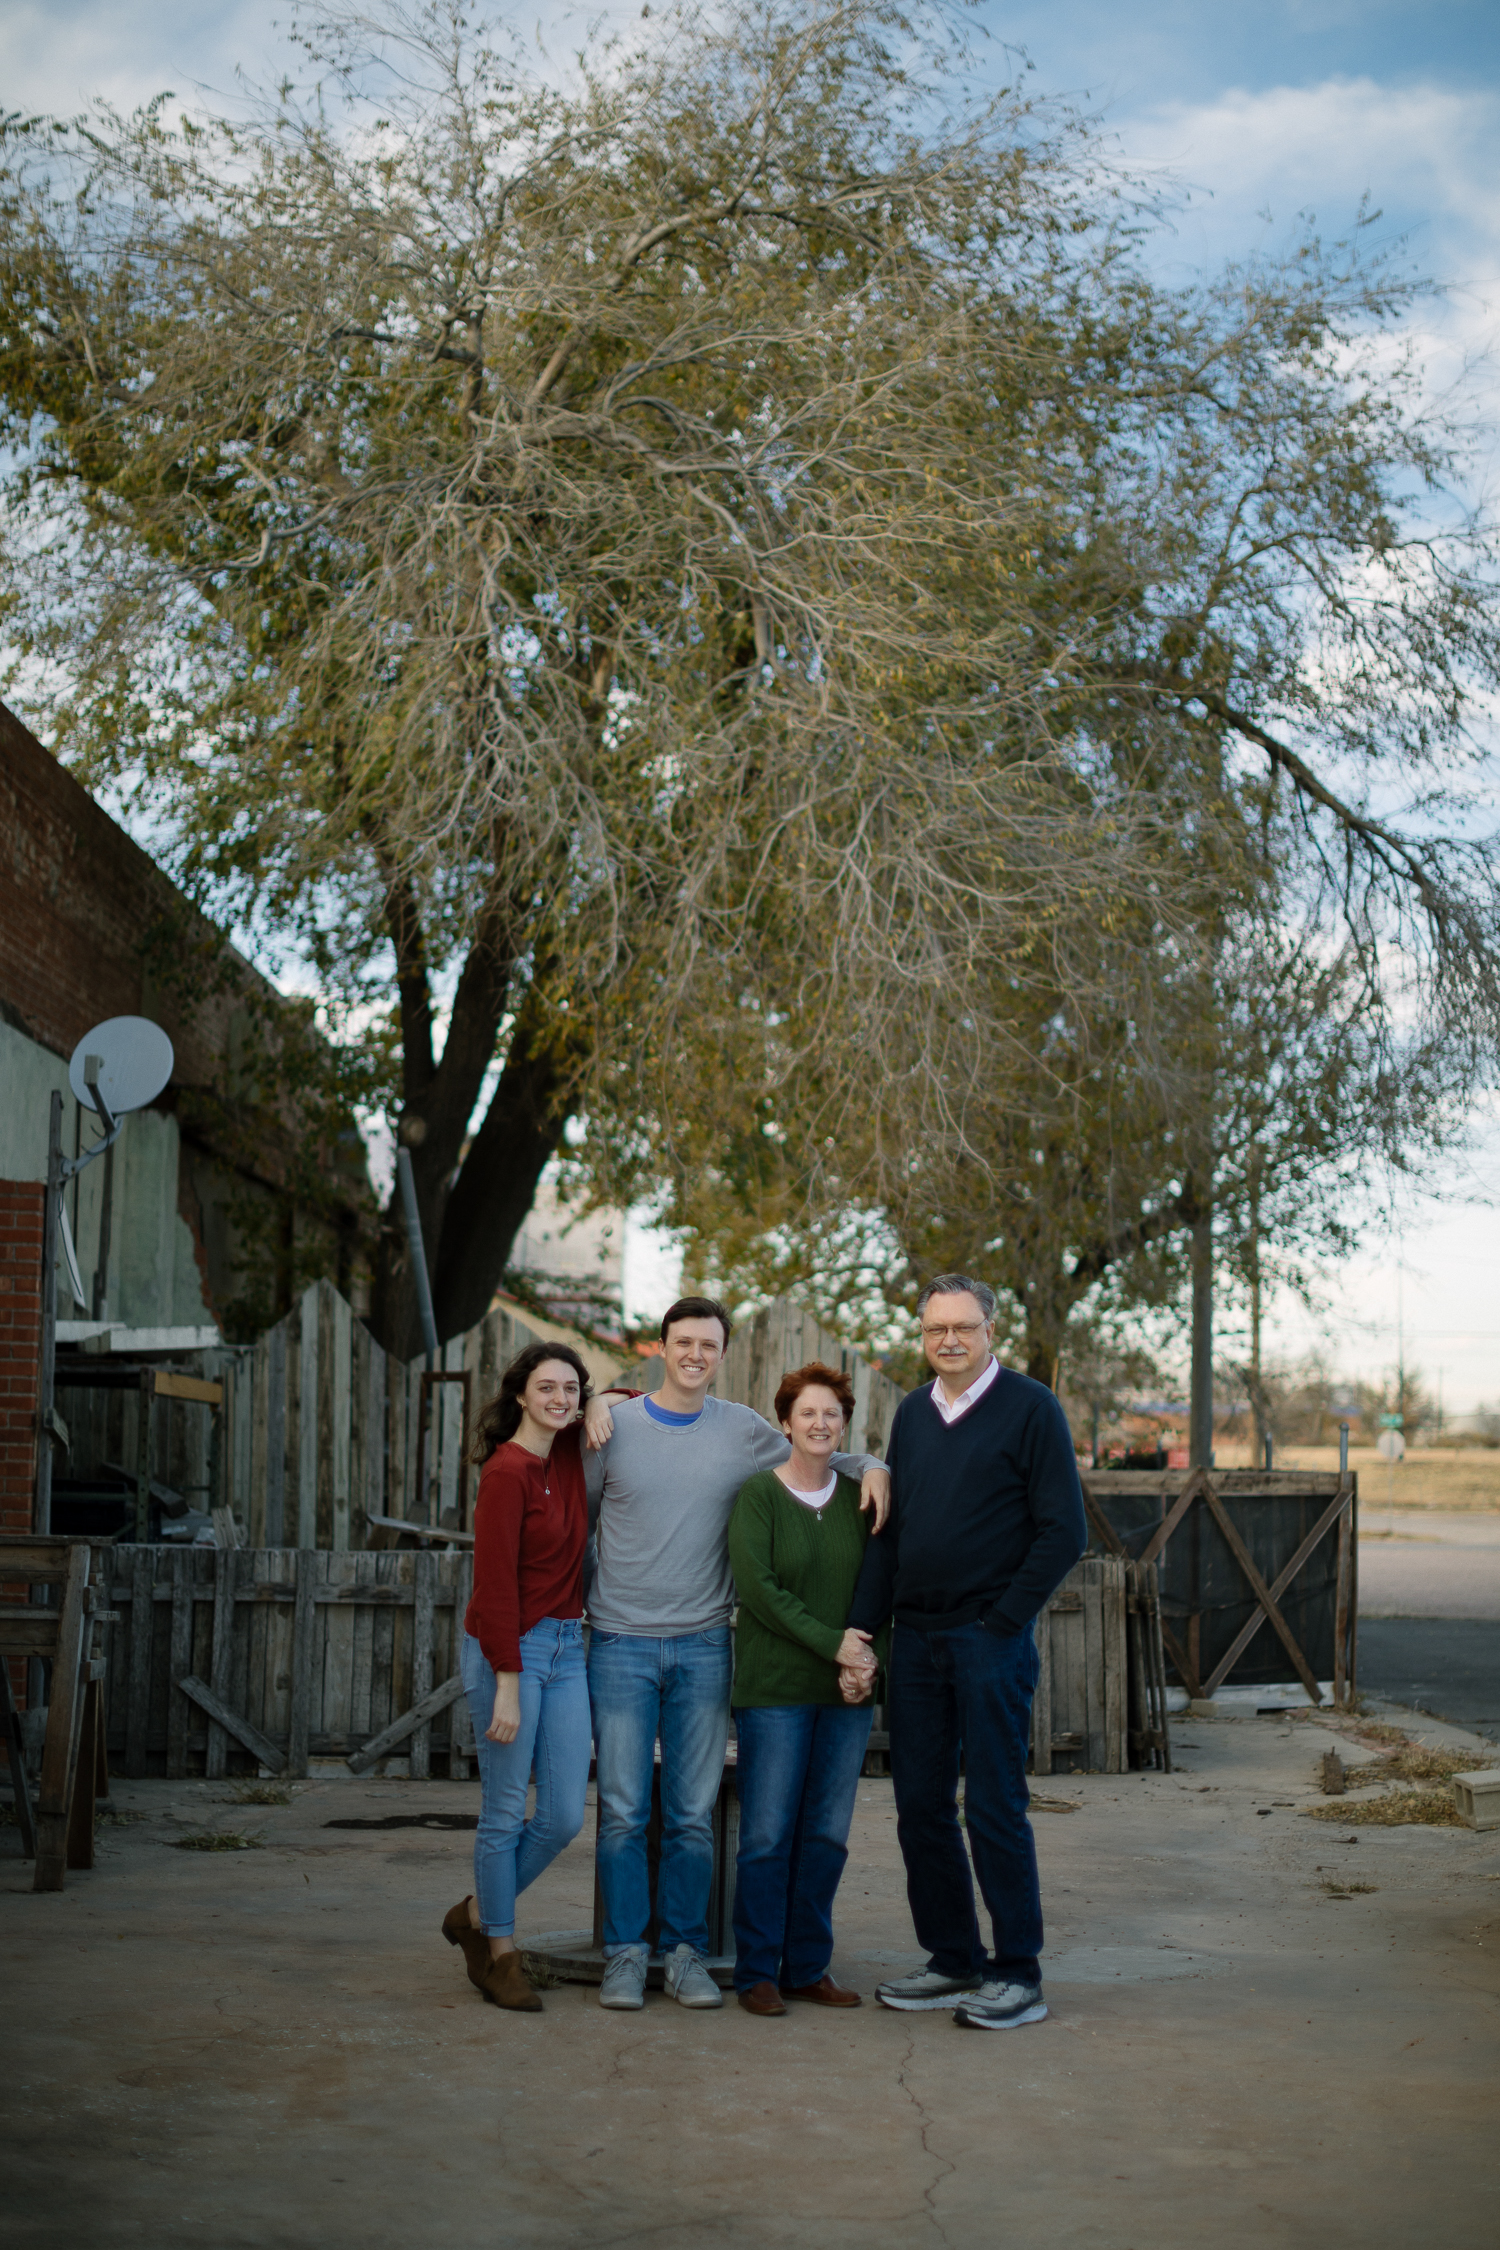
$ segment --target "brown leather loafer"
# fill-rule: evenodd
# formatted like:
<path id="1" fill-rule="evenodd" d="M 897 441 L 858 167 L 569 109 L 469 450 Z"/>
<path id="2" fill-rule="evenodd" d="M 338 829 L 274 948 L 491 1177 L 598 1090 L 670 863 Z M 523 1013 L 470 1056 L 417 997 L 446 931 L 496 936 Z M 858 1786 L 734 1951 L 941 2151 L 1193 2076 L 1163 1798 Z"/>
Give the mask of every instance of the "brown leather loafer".
<path id="1" fill-rule="evenodd" d="M 737 1995 L 740 2006 L 753 2015 L 768 2017 L 784 2015 L 786 2011 L 784 2002 L 775 1985 L 768 1980 L 762 1980 L 752 1987 L 741 1991 Z"/>
<path id="2" fill-rule="evenodd" d="M 782 1998 L 802 2000 L 829 2007 L 847 2008 L 861 2006 L 861 1996 L 853 1990 L 839 1986 L 826 1972 L 816 1983 L 798 1988 L 780 1987 Z"/>
<path id="3" fill-rule="evenodd" d="M 503 2008 L 524 2012 L 542 2012 L 543 2002 L 527 1979 L 519 1952 L 509 1952 L 491 1958 L 480 1987 L 485 2000 Z"/>
<path id="4" fill-rule="evenodd" d="M 442 1933 L 449 1943 L 462 1948 L 469 1980 L 482 1991 L 490 1959 L 487 1939 L 483 1933 L 473 1927 L 469 1913 L 470 1897 L 466 1896 L 461 1902 L 450 1909 L 443 1919 Z"/>

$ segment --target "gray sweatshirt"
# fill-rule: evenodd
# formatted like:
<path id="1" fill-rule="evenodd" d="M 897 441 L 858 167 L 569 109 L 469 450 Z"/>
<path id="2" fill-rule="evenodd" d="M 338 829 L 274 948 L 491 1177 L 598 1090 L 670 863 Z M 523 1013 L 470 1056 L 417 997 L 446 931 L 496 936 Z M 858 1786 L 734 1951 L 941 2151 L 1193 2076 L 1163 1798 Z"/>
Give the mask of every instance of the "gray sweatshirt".
<path id="1" fill-rule="evenodd" d="M 597 1568 L 586 1600 L 591 1624 L 604 1631 L 655 1637 L 686 1635 L 728 1623 L 735 1597 L 727 1547 L 727 1524 L 739 1493 L 748 1478 L 784 1463 L 791 1451 L 785 1436 L 749 1407 L 709 1396 L 694 1422 L 674 1428 L 650 1418 L 642 1397 L 613 1405 L 613 1436 L 598 1453 L 584 1453 L 591 1526 L 597 1526 Z M 877 1457 L 834 1454 L 832 1468 L 858 1479 Z"/>

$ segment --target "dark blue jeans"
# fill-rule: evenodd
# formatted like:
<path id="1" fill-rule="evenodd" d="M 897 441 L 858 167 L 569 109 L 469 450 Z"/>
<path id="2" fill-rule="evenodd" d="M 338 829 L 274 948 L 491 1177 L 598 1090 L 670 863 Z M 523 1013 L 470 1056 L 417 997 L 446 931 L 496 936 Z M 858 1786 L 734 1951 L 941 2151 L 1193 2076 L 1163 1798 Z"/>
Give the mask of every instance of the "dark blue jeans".
<path id="1" fill-rule="evenodd" d="M 888 1675 L 890 1750 L 898 1829 L 915 1929 L 935 1971 L 955 1977 L 978 1973 L 1016 1982 L 1039 1982 L 1042 1918 L 1034 1842 L 1028 1818 L 1026 1772 L 1031 1706 L 1040 1667 L 1032 1631 L 1001 1640 L 977 1622 L 948 1631 L 923 1632 L 897 1624 Z M 965 1761 L 965 1819 L 975 1875 L 993 1926 L 994 1968 L 987 1961 L 976 1914 L 974 1886 L 956 1806 L 960 1753 Z"/>
<path id="2" fill-rule="evenodd" d="M 810 1705 L 737 1708 L 736 1790 L 741 1809 L 733 1922 L 736 1940 L 735 1989 L 744 1992 L 763 1980 L 795 1987 L 817 1983 L 832 1962 L 832 1904 L 847 1858 L 847 1839 L 872 1720 L 870 1706 Z"/>

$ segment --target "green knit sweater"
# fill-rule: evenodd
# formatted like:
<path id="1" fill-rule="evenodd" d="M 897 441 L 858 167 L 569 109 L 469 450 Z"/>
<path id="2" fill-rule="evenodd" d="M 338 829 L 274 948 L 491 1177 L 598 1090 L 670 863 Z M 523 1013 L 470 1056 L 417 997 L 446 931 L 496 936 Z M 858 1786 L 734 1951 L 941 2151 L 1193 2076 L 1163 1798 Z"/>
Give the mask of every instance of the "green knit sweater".
<path id="1" fill-rule="evenodd" d="M 762 1472 L 742 1485 L 729 1526 L 728 1541 L 739 1606 L 735 1637 L 733 1704 L 744 1707 L 842 1703 L 835 1662 L 870 1529 L 859 1507 L 859 1486 L 850 1478 L 839 1476 L 834 1494 L 820 1512 L 800 1503 L 773 1472 Z"/>

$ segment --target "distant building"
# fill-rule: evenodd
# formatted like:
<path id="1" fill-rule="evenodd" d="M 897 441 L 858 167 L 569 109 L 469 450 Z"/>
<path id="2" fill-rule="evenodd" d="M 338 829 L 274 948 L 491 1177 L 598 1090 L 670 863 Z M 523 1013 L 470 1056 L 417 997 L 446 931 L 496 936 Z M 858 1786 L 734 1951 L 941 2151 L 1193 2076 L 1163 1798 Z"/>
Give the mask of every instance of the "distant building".
<path id="1" fill-rule="evenodd" d="M 521 1301 L 533 1301 L 554 1321 L 576 1325 L 612 1340 L 624 1340 L 626 1214 L 610 1208 L 580 1215 L 559 1199 L 557 1167 L 549 1164 L 540 1181 L 532 1208 L 512 1246 L 506 1274 Z"/>

